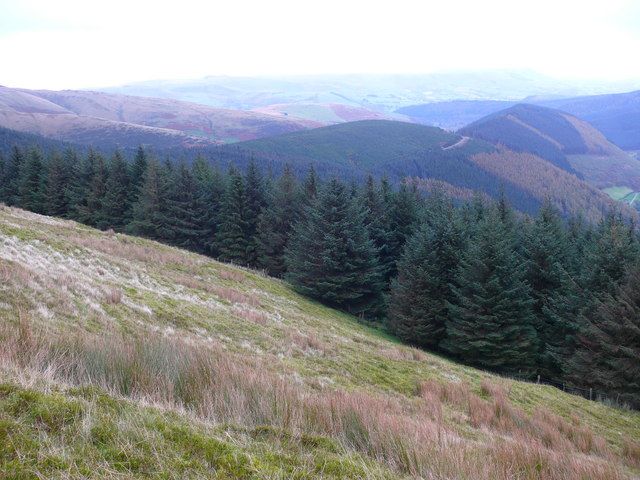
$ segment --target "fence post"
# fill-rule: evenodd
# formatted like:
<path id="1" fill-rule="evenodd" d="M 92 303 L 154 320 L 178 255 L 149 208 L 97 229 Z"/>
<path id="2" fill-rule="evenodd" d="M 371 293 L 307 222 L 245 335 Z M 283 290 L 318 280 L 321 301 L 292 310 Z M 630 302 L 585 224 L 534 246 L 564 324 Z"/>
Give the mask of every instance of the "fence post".
<path id="1" fill-rule="evenodd" d="M 592 400 L 592 388 L 590 388 L 589 391 L 589 400 Z"/>
<path id="2" fill-rule="evenodd" d="M 537 375 L 537 383 L 540 384 L 540 375 Z"/>
<path id="3" fill-rule="evenodd" d="M 562 389 L 564 393 L 565 390 L 565 383 L 563 382 L 562 385 Z"/>

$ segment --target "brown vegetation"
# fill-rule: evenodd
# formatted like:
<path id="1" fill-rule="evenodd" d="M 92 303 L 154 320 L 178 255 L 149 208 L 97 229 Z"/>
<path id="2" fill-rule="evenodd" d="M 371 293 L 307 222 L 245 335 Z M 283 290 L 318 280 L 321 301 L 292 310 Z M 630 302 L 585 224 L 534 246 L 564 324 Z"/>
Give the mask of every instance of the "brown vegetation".
<path id="1" fill-rule="evenodd" d="M 281 376 L 272 374 L 255 357 L 230 354 L 215 346 L 152 335 L 129 339 L 113 332 L 109 337 L 80 333 L 64 338 L 51 338 L 33 330 L 26 313 L 16 325 L 3 324 L 0 331 L 0 361 L 4 368 L 23 378 L 33 375 L 72 385 L 94 384 L 116 395 L 188 412 L 208 422 L 231 423 L 251 427 L 268 425 L 288 431 L 295 435 L 312 434 L 328 435 L 338 440 L 342 446 L 368 455 L 403 473 L 425 478 L 524 479 L 620 479 L 626 477 L 614 464 L 613 455 L 590 430 L 544 411 L 538 411 L 530 416 L 509 402 L 507 392 L 499 385 L 484 381 L 478 395 L 463 383 L 426 382 L 420 385 L 420 395 L 413 399 L 398 396 L 328 389 L 312 390 Z M 448 423 L 447 416 L 460 409 L 470 418 L 484 440 L 480 443 L 467 438 Z M 307 348 L 322 349 L 322 343 L 311 337 L 293 334 L 291 340 Z M 629 463 L 637 462 L 638 446 L 628 442 L 623 453 Z"/>

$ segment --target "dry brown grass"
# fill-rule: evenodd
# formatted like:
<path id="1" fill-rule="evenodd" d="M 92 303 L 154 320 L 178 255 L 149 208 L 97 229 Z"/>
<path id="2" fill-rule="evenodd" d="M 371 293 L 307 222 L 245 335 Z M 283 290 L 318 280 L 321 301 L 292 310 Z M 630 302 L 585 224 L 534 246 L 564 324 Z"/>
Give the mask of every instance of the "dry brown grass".
<path id="1" fill-rule="evenodd" d="M 234 315 L 238 316 L 238 317 L 252 322 L 261 325 L 266 325 L 269 318 L 267 314 L 259 310 L 255 310 L 250 308 L 235 306 L 232 311 Z"/>
<path id="2" fill-rule="evenodd" d="M 177 264 L 188 267 L 196 267 L 202 264 L 203 260 L 194 255 L 186 255 L 182 252 L 166 246 L 151 244 L 141 244 L 134 240 L 125 236 L 112 234 L 108 232 L 104 232 L 99 236 L 85 236 L 77 235 L 68 239 L 73 243 L 108 255 L 112 258 L 121 258 L 127 260 L 157 265 L 164 265 Z"/>
<path id="3" fill-rule="evenodd" d="M 225 280 L 237 282 L 241 282 L 245 280 L 245 276 L 242 272 L 233 270 L 229 270 L 221 269 L 218 274 L 220 279 Z"/>
<path id="4" fill-rule="evenodd" d="M 260 307 L 260 302 L 256 295 L 246 294 L 237 290 L 232 288 L 214 285 L 210 285 L 207 290 L 232 304 L 242 304 L 254 307 Z"/>
<path id="5" fill-rule="evenodd" d="M 624 439 L 622 449 L 622 454 L 626 457 L 630 464 L 634 465 L 636 467 L 640 468 L 640 445 L 639 441 L 635 441 L 630 439 Z"/>
<path id="6" fill-rule="evenodd" d="M 104 295 L 104 300 L 107 304 L 112 305 L 117 305 L 122 303 L 123 297 L 123 293 L 121 289 L 112 287 L 110 288 L 106 288 L 103 293 Z"/>
<path id="7" fill-rule="evenodd" d="M 0 364 L 20 375 L 35 375 L 72 385 L 94 384 L 116 395 L 174 409 L 185 410 L 205 421 L 254 427 L 266 425 L 282 428 L 295 435 L 307 433 L 331 436 L 348 449 L 363 453 L 405 474 L 425 478 L 470 478 L 482 480 L 533 479 L 595 479 L 612 480 L 626 478 L 615 464 L 611 453 L 594 447 L 596 438 L 584 428 L 546 412 L 539 412 L 530 417 L 510 404 L 503 388 L 489 383 L 483 384 L 482 391 L 491 398 L 485 400 L 473 393 L 465 383 L 442 384 L 427 381 L 420 386 L 420 396 L 410 400 L 405 397 L 361 391 L 326 390 L 316 391 L 269 371 L 269 367 L 256 357 L 229 353 L 215 346 L 148 334 L 143 338 L 126 338 L 116 333 L 106 336 L 79 333 L 63 338 L 54 338 L 33 330 L 27 314 L 23 313 L 18 323 L 0 325 Z M 444 406 L 448 409 L 462 407 L 480 428 L 482 441 L 469 441 L 445 421 Z M 303 348 L 323 349 L 323 344 L 316 338 L 295 333 L 290 339 Z M 637 447 L 629 444 L 625 456 L 637 461 Z"/>

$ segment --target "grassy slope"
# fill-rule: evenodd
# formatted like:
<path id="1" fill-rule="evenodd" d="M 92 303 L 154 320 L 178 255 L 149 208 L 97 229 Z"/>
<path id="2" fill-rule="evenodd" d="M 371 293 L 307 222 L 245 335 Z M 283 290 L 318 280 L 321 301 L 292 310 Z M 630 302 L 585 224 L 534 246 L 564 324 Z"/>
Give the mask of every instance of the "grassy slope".
<path id="1" fill-rule="evenodd" d="M 46 339 L 39 354 L 17 357 L 1 353 L 10 342 L 0 342 L 0 472 L 9 478 L 54 477 L 151 477 L 286 478 L 380 478 L 431 473 L 446 478 L 587 478 L 557 471 L 561 465 L 604 464 L 595 478 L 620 478 L 638 471 L 632 440 L 640 438 L 640 415 L 567 395 L 553 388 L 506 380 L 401 345 L 347 316 L 296 295 L 282 282 L 149 241 L 97 231 L 75 224 L 4 207 L 0 208 L 0 338 L 27 324 Z M 188 402 L 177 403 L 154 388 L 143 395 L 103 381 L 99 389 L 78 388 L 73 376 L 58 368 L 40 368 L 51 346 L 68 338 L 115 337 L 122 335 L 127 338 L 179 340 L 190 348 L 228 357 L 232 365 L 272 381 L 245 383 L 256 391 L 255 403 L 268 396 L 271 383 L 293 391 L 286 401 L 329 406 L 365 403 L 364 419 L 375 418 L 382 432 L 396 428 L 408 437 L 430 433 L 419 444 L 441 434 L 450 439 L 446 452 L 437 450 L 419 461 L 396 453 L 398 447 L 383 447 L 369 439 L 363 444 L 343 427 L 306 429 L 310 418 L 286 421 L 272 413 L 249 422 L 246 415 L 213 415 L 221 410 L 190 408 Z M 543 407 L 554 423 L 565 425 L 567 451 L 522 458 L 520 467 L 508 458 L 502 466 L 472 475 L 479 465 L 498 465 L 506 445 L 519 445 L 520 426 Z M 572 447 L 577 437 L 590 439 L 587 447 Z M 80 351 L 79 340 L 59 351 Z M 605 448 L 599 445 L 586 430 L 604 438 Z M 505 424 L 504 411 L 518 421 Z M 488 419 L 477 419 L 476 404 Z M 621 460 L 623 449 L 632 460 Z M 69 357 L 81 364 L 81 355 Z M 20 336 L 15 349 L 23 348 Z M 522 444 L 531 446 L 533 436 Z"/>

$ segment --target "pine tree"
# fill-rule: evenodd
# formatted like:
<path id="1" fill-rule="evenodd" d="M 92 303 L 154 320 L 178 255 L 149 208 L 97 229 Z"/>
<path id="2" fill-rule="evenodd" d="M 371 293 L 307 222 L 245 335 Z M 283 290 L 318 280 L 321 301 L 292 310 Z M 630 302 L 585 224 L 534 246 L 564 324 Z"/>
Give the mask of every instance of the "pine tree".
<path id="1" fill-rule="evenodd" d="M 509 373 L 521 371 L 530 372 L 534 367 L 537 349 L 537 337 L 533 325 L 535 320 L 531 307 L 530 286 L 526 283 L 524 263 L 516 256 L 512 233 L 500 219 L 500 214 L 494 210 L 479 222 L 476 234 L 461 259 L 453 291 L 453 301 L 448 303 L 449 319 L 446 326 L 446 339 L 441 343 L 444 349 L 466 362 L 487 368 Z"/>
<path id="2" fill-rule="evenodd" d="M 429 202 L 427 219 L 408 241 L 398 265 L 398 277 L 392 284 L 389 313 L 389 324 L 396 335 L 404 341 L 424 347 L 437 348 L 445 336 L 447 323 L 451 320 L 447 302 L 454 301 L 451 287 L 456 275 L 460 257 L 464 249 L 463 231 L 452 204 L 443 196 L 438 195 Z"/>
<path id="3" fill-rule="evenodd" d="M 0 152 L 0 202 L 5 202 L 3 191 L 4 185 L 6 184 L 7 166 L 7 162 L 2 152 Z"/>
<path id="4" fill-rule="evenodd" d="M 217 238 L 217 226 L 219 222 L 222 198 L 224 194 L 224 181 L 220 172 L 217 168 L 212 169 L 202 156 L 198 156 L 194 162 L 192 168 L 192 172 L 196 185 L 196 200 L 199 211 L 197 218 L 202 237 L 197 250 L 214 256 L 218 256 L 216 236 Z"/>
<path id="5" fill-rule="evenodd" d="M 317 196 L 319 183 L 315 169 L 312 164 L 308 172 L 303 184 L 303 189 L 304 195 L 303 197 L 305 205 L 308 206 L 312 204 Z"/>
<path id="6" fill-rule="evenodd" d="M 296 225 L 285 258 L 287 269 L 286 277 L 297 291 L 322 301 L 332 306 L 344 309 L 354 314 L 375 315 L 380 312 L 382 283 L 375 246 L 369 238 L 365 223 L 365 213 L 359 202 L 351 199 L 347 187 L 333 178 L 328 184 L 321 189 L 316 200 L 306 211 L 305 219 Z"/>
<path id="7" fill-rule="evenodd" d="M 245 185 L 246 206 L 245 211 L 245 235 L 247 248 L 246 259 L 248 265 L 254 268 L 257 264 L 258 258 L 258 224 L 260 215 L 265 204 L 265 189 L 262 178 L 253 160 L 250 163 L 246 176 Z"/>
<path id="8" fill-rule="evenodd" d="M 171 231 L 170 241 L 179 247 L 197 251 L 204 234 L 202 229 L 201 218 L 204 213 L 198 194 L 196 181 L 188 167 L 183 163 L 176 170 L 171 177 L 168 195 L 167 209 L 168 227 Z"/>
<path id="9" fill-rule="evenodd" d="M 108 171 L 108 177 L 105 186 L 105 191 L 97 224 L 99 228 L 111 228 L 121 231 L 130 220 L 129 216 L 131 210 L 130 199 L 130 190 L 128 166 L 120 152 L 115 152 Z"/>
<path id="10" fill-rule="evenodd" d="M 544 378 L 552 379 L 559 378 L 562 373 L 562 366 L 573 353 L 573 338 L 578 327 L 577 323 L 584 305 L 583 292 L 579 277 L 574 271 L 571 254 L 571 246 L 559 212 L 547 199 L 541 208 L 535 220 L 526 233 L 523 249 L 527 264 L 527 280 L 531 288 L 532 297 L 534 302 L 532 306 L 536 320 L 535 325 L 539 340 L 539 350 L 538 373 Z"/>
<path id="11" fill-rule="evenodd" d="M 67 192 L 69 200 L 69 217 L 82 223 L 93 225 L 95 220 L 96 214 L 100 212 L 95 210 L 96 204 L 96 200 L 93 195 L 94 179 L 99 156 L 94 150 L 90 149 L 87 155 L 78 160 L 74 153 L 68 152 L 64 155 L 69 155 L 73 157 L 72 166 L 72 177 L 71 184 Z"/>
<path id="12" fill-rule="evenodd" d="M 594 296 L 607 295 L 613 295 L 624 276 L 627 267 L 638 254 L 638 242 L 633 232 L 625 222 L 620 212 L 610 212 L 600 223 L 586 251 L 587 265 L 587 287 Z"/>
<path id="13" fill-rule="evenodd" d="M 568 368 L 568 379 L 578 386 L 595 388 L 598 394 L 603 392 L 623 403 L 627 403 L 636 408 L 640 408 L 640 266 L 636 264 L 630 268 L 623 282 L 612 295 L 607 294 L 602 299 L 597 301 L 597 307 L 587 314 L 587 321 L 577 336 L 577 349 Z"/>
<path id="14" fill-rule="evenodd" d="M 363 189 L 361 196 L 361 200 L 366 212 L 366 218 L 365 220 L 370 237 L 378 251 L 378 255 L 380 266 L 380 270 L 386 286 L 389 286 L 390 276 L 395 268 L 394 264 L 395 262 L 391 250 L 393 241 L 389 215 L 386 207 L 384 195 L 388 193 L 384 190 L 389 186 L 382 184 L 380 189 L 376 188 L 373 177 L 369 176 Z"/>
<path id="15" fill-rule="evenodd" d="M 268 206 L 260 216 L 258 228 L 258 266 L 266 270 L 270 275 L 279 277 L 283 276 L 286 270 L 284 255 L 292 233 L 294 224 L 301 215 L 301 204 L 300 200 L 301 194 L 298 188 L 295 177 L 290 167 L 286 166 L 282 175 L 277 181 L 270 192 Z"/>
<path id="16" fill-rule="evenodd" d="M 394 195 L 390 213 L 390 220 L 391 236 L 389 252 L 389 258 L 390 270 L 388 273 L 388 278 L 394 278 L 397 274 L 397 268 L 396 264 L 400 257 L 407 239 L 413 234 L 418 220 L 418 204 L 415 192 L 410 189 L 407 184 L 403 182 L 400 187 L 399 191 Z"/>
<path id="17" fill-rule="evenodd" d="M 168 173 L 157 161 L 149 161 L 143 177 L 143 183 L 136 202 L 133 207 L 133 219 L 126 229 L 134 234 L 160 240 L 171 238 L 171 231 L 167 214 L 167 201 L 169 193 Z"/>
<path id="18" fill-rule="evenodd" d="M 19 202 L 19 194 L 20 174 L 25 158 L 24 152 L 18 147 L 14 146 L 8 159 L 7 159 L 3 177 L 0 186 L 0 201 L 4 202 L 8 205 L 17 205 Z"/>
<path id="19" fill-rule="evenodd" d="M 247 229 L 246 224 L 246 199 L 244 183 L 241 175 L 235 168 L 231 167 L 227 177 L 227 184 L 223 195 L 218 228 L 217 245 L 217 249 L 221 260 L 242 265 L 247 265 L 247 254 L 248 248 L 246 234 Z"/>
<path id="20" fill-rule="evenodd" d="M 130 180 L 131 187 L 135 191 L 134 196 L 137 196 L 137 190 L 142 186 L 144 179 L 144 174 L 146 170 L 148 162 L 146 154 L 143 147 L 139 146 L 133 161 L 131 165 Z"/>
<path id="21" fill-rule="evenodd" d="M 68 215 L 69 205 L 69 199 L 67 193 L 71 180 L 71 166 L 67 161 L 68 157 L 54 153 L 49 162 L 45 190 L 45 201 L 46 213 L 49 215 L 62 217 Z"/>
<path id="22" fill-rule="evenodd" d="M 45 174 L 41 150 L 32 147 L 29 151 L 22 165 L 19 178 L 18 191 L 19 206 L 24 209 L 39 213 L 44 213 L 44 182 Z"/>
<path id="23" fill-rule="evenodd" d="M 91 169 L 91 176 L 88 187 L 86 200 L 85 219 L 85 223 L 94 226 L 98 226 L 101 220 L 102 211 L 104 198 L 106 193 L 107 174 L 107 167 L 104 158 L 101 154 L 93 152 L 93 155 L 90 155 Z"/>

